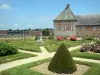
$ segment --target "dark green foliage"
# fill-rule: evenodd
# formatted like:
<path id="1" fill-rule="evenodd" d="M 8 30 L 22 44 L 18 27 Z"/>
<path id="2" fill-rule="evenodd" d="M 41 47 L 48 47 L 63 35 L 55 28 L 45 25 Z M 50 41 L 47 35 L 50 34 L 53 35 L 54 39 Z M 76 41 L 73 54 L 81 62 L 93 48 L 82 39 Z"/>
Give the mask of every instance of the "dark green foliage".
<path id="1" fill-rule="evenodd" d="M 67 47 L 62 43 L 58 49 L 54 56 L 49 64 L 48 69 L 49 70 L 53 72 L 60 73 L 72 73 L 76 71 L 77 69 L 75 64 L 73 60 L 71 54 L 70 56 L 70 52 L 69 52 Z"/>
<path id="2" fill-rule="evenodd" d="M 38 36 L 35 36 L 35 40 L 38 40 Z"/>
<path id="3" fill-rule="evenodd" d="M 44 28 L 42 32 L 43 36 L 47 36 L 50 35 L 49 29 L 47 27 L 45 30 Z"/>
<path id="4" fill-rule="evenodd" d="M 0 56 L 4 56 L 14 54 L 18 53 L 18 51 L 15 47 L 11 46 L 8 44 L 4 43 L 0 43 Z"/>
<path id="5" fill-rule="evenodd" d="M 100 40 L 97 40 L 96 43 L 99 44 L 100 44 Z"/>
<path id="6" fill-rule="evenodd" d="M 86 40 L 93 40 L 95 38 L 91 37 L 85 37 Z"/>

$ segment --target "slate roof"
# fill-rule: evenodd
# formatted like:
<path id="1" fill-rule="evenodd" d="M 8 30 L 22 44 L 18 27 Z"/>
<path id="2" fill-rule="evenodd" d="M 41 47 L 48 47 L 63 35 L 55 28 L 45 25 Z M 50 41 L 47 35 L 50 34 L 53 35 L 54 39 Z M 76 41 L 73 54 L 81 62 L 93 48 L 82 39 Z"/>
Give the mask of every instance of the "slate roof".
<path id="1" fill-rule="evenodd" d="M 75 17 L 77 20 L 77 25 L 100 25 L 100 14 L 92 14 L 90 15 L 75 15 Z"/>
<path id="2" fill-rule="evenodd" d="M 65 20 L 65 21 L 70 20 L 77 20 L 77 25 L 100 25 L 100 14 L 96 14 L 86 15 L 74 15 L 70 8 L 70 5 L 68 3 L 67 6 L 54 20 L 54 21 Z"/>
<path id="3" fill-rule="evenodd" d="M 67 4 L 67 7 L 54 19 L 54 21 L 57 20 L 75 20 L 75 17 L 72 11 L 71 11 L 69 6 L 71 5 Z"/>

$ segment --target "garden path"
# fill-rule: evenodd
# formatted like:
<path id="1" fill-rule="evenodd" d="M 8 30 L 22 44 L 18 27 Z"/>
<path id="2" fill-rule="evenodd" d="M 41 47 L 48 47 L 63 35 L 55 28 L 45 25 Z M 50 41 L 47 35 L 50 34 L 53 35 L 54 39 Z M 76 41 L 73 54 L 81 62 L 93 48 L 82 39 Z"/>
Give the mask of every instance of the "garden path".
<path id="1" fill-rule="evenodd" d="M 1 71 L 11 68 L 24 64 L 37 61 L 40 60 L 51 57 L 54 57 L 52 56 L 56 53 L 55 52 L 51 53 L 47 52 L 47 51 L 44 46 L 41 46 L 40 48 L 42 51 L 42 53 L 37 53 L 38 56 L 34 57 L 31 57 L 27 58 L 14 61 L 2 64 L 0 64 L 0 71 Z M 100 60 L 96 60 L 90 59 L 81 58 L 73 57 L 74 60 L 85 61 L 96 63 L 100 63 Z M 75 46 L 77 47 L 70 47 L 69 50 L 70 51 L 74 50 L 78 48 L 80 48 L 80 46 Z M 21 52 L 23 52 L 33 54 L 37 52 L 33 52 L 18 50 Z"/>

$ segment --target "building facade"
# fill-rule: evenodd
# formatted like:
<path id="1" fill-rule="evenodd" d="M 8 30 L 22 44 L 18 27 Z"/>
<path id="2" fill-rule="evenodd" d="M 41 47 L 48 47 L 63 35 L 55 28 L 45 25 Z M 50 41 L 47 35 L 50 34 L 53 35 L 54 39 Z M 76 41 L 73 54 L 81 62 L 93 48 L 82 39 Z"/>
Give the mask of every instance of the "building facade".
<path id="1" fill-rule="evenodd" d="M 68 3 L 66 7 L 53 21 L 54 21 L 54 35 L 57 36 L 100 36 L 100 15 L 74 15 L 70 8 L 70 6 Z"/>
<path id="2" fill-rule="evenodd" d="M 0 35 L 7 35 L 7 30 L 0 30 Z"/>

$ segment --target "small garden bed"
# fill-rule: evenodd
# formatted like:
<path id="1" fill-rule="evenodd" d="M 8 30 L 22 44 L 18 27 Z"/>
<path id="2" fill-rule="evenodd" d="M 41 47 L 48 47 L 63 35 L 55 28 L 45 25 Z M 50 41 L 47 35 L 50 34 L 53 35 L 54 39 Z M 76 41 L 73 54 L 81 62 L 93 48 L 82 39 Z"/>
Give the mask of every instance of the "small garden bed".
<path id="1" fill-rule="evenodd" d="M 81 75 L 89 69 L 89 66 L 84 65 L 76 64 L 77 68 L 77 71 L 71 74 L 66 74 L 62 73 L 62 74 L 52 72 L 48 70 L 48 67 L 49 63 L 43 63 L 43 64 L 33 67 L 29 68 L 32 70 L 36 70 L 35 71 L 43 73 L 49 75 Z"/>
<path id="2" fill-rule="evenodd" d="M 92 59 L 100 60 L 100 44 L 97 42 L 93 44 L 84 44 L 81 48 L 77 50 L 71 51 L 72 56 L 77 57 L 85 58 Z"/>
<path id="3" fill-rule="evenodd" d="M 30 51 L 41 52 L 40 47 L 39 49 L 39 45 L 37 45 L 35 40 L 31 39 L 24 39 L 26 40 L 22 39 L 21 40 L 17 41 L 19 40 L 16 40 L 8 42 L 7 43 L 11 45 L 16 47 L 16 48 Z"/>
<path id="4" fill-rule="evenodd" d="M 100 44 L 95 43 L 93 44 L 88 44 L 82 45 L 81 50 L 80 48 L 80 52 L 91 52 L 96 53 L 100 53 Z"/>
<path id="5" fill-rule="evenodd" d="M 33 57 L 37 55 L 24 53 L 19 52 L 19 53 L 11 55 L 4 56 L 0 57 L 0 64 L 13 61 L 16 60 L 23 59 L 24 58 Z"/>
<path id="6" fill-rule="evenodd" d="M 50 61 L 50 59 L 46 59 L 42 60 L 30 63 L 19 66 L 13 68 L 0 72 L 0 75 L 45 75 L 45 74 L 38 72 L 34 70 L 30 70 L 31 67 L 34 67 L 41 64 L 46 63 Z M 99 68 L 100 70 L 100 64 L 97 64 L 86 62 L 74 61 L 78 64 L 80 64 L 89 66 L 90 68 L 83 74 L 81 75 L 100 75 Z"/>

